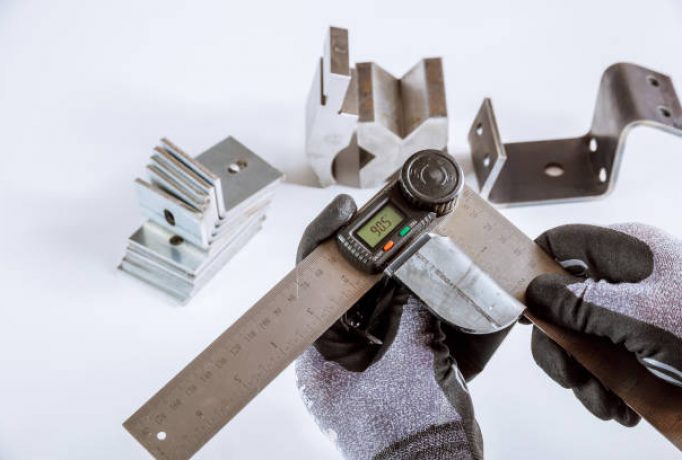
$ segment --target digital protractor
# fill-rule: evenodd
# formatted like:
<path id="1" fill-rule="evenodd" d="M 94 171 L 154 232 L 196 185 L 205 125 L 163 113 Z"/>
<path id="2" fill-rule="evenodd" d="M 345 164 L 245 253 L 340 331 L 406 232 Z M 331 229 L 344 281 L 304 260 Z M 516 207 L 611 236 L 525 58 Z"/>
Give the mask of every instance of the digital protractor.
<path id="1" fill-rule="evenodd" d="M 410 157 L 395 178 L 364 206 L 334 240 L 322 244 L 305 259 L 125 422 L 124 427 L 155 457 L 161 459 L 188 459 L 200 449 L 266 386 L 351 307 L 379 280 L 384 270 L 397 273 L 396 265 L 409 263 L 415 253 L 425 259 L 425 266 L 438 270 L 437 254 L 420 248 L 434 248 L 424 241 L 431 235 L 441 235 L 483 274 L 510 298 L 522 303 L 526 287 L 533 278 L 543 273 L 563 271 L 537 245 L 473 191 L 463 184 L 461 170 L 450 156 L 438 151 L 421 151 Z M 682 390 L 656 378 L 637 362 L 635 357 L 608 341 L 576 334 L 541 321 L 526 311 L 525 316 L 562 347 L 678 447 L 682 449 Z M 499 324 L 493 307 L 484 317 L 486 324 Z M 435 311 L 441 317 L 450 313 Z"/>

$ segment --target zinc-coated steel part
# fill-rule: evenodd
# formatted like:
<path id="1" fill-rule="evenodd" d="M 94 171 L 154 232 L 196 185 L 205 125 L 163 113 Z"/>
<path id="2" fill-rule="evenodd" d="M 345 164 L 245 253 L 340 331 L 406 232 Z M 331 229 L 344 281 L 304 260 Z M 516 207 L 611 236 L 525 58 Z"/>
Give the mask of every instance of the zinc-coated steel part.
<path id="1" fill-rule="evenodd" d="M 591 129 L 585 136 L 566 139 L 502 144 L 490 99 L 485 99 L 468 135 L 474 167 L 482 195 L 495 204 L 514 205 L 585 200 L 600 197 L 611 191 L 615 185 L 627 135 L 632 128 L 641 125 L 657 128 L 676 135 L 682 135 L 682 109 L 671 80 L 667 75 L 631 63 L 617 63 L 607 68 L 602 77 Z"/>
<path id="2" fill-rule="evenodd" d="M 397 279 L 419 298 L 436 317 L 471 334 L 488 334 L 500 331 L 512 325 L 523 313 L 525 306 L 499 286 L 488 274 L 483 271 L 448 237 L 436 235 L 425 235 L 424 239 L 414 253 L 396 268 L 392 276 Z"/>
<path id="3" fill-rule="evenodd" d="M 447 146 L 448 128 L 442 63 L 440 58 L 423 59 L 401 78 L 396 78 L 373 62 L 359 63 L 353 68 L 350 64 L 347 30 L 331 27 L 325 40 L 324 54 L 317 68 L 306 106 L 306 152 L 310 163 L 323 187 L 337 182 L 358 187 L 374 187 L 380 185 L 399 168 L 413 152 L 426 149 L 444 150 Z"/>
<path id="4" fill-rule="evenodd" d="M 138 178 L 134 181 L 139 203 L 145 217 L 164 227 L 171 229 L 176 234 L 200 247 L 208 247 L 211 224 L 206 222 L 206 215 L 196 210 L 178 198 L 170 194 L 163 189 L 154 186 Z"/>
<path id="5" fill-rule="evenodd" d="M 287 275 L 236 322 L 124 423 L 125 428 L 154 456 L 161 459 L 186 459 L 193 455 L 307 347 L 341 316 L 379 280 L 379 275 L 369 275 L 356 269 L 340 255 L 332 240 L 319 247 Z M 437 226 L 436 233 L 449 237 L 464 254 L 513 298 L 522 301 L 526 287 L 533 278 L 542 273 L 561 272 L 561 268 L 526 236 L 471 189 L 465 187 L 453 212 Z M 546 323 L 526 312 L 526 316 L 677 446 L 682 448 L 682 391 L 654 377 L 631 355 L 610 342 L 578 335 Z"/>
<path id="6" fill-rule="evenodd" d="M 196 157 L 196 162 L 213 173 L 221 184 L 219 197 L 219 201 L 223 203 L 225 211 L 220 214 L 221 219 L 225 219 L 227 214 L 238 210 L 240 205 L 247 203 L 253 197 L 268 190 L 280 182 L 283 177 L 282 173 L 261 158 L 231 136 L 227 138 Z"/>
<path id="7" fill-rule="evenodd" d="M 194 158 L 190 157 L 167 139 L 162 140 L 162 146 L 156 147 L 151 164 L 147 168 L 152 184 L 137 180 L 139 202 L 147 217 L 200 247 L 207 249 L 228 230 L 227 223 L 254 213 L 254 206 L 258 207 L 263 198 L 270 195 L 273 187 L 283 178 L 281 173 L 231 136 Z"/>
<path id="8" fill-rule="evenodd" d="M 186 302 L 216 274 L 261 228 L 265 216 L 259 215 L 251 218 L 233 232 L 217 250 L 208 251 L 184 241 L 168 242 L 178 237 L 149 221 L 131 237 L 130 244 L 120 265 L 120 269 L 158 288 L 174 297 L 182 303 Z"/>
<path id="9" fill-rule="evenodd" d="M 151 183 L 138 178 L 135 182 L 139 202 L 144 214 L 150 219 L 130 238 L 126 254 L 120 265 L 122 270 L 167 292 L 184 303 L 217 272 L 261 227 L 265 211 L 271 200 L 274 187 L 282 180 L 282 174 L 230 136 L 193 159 L 165 138 L 155 151 L 147 168 Z"/>

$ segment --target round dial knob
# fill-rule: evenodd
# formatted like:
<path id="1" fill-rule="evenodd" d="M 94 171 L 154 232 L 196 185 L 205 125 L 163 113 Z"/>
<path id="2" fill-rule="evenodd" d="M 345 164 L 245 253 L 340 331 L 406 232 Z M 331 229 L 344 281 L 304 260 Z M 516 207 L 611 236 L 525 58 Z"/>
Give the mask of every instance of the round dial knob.
<path id="1" fill-rule="evenodd" d="M 411 156 L 402 167 L 399 180 L 400 189 L 405 198 L 418 208 L 434 212 L 438 215 L 446 214 L 453 209 L 456 199 L 463 186 L 462 172 L 454 159 L 447 154 L 437 150 L 423 150 Z"/>

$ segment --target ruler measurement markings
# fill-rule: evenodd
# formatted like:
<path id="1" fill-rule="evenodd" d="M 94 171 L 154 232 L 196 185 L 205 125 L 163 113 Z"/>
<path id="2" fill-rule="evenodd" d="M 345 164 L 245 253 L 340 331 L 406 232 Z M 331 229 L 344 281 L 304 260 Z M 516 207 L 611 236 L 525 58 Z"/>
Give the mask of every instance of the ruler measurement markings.
<path id="1" fill-rule="evenodd" d="M 373 285 L 377 278 L 350 272 L 348 262 L 334 256 L 335 248 L 327 247 L 314 253 L 279 283 L 230 328 L 216 340 L 123 425 L 154 455 L 160 458 L 188 458 L 206 442 L 292 361 L 365 292 Z M 326 283 L 332 287 L 325 292 L 309 293 L 314 283 Z M 254 364 L 250 350 L 260 352 L 265 359 Z M 155 438 L 162 431 L 167 437 L 162 440 Z"/>

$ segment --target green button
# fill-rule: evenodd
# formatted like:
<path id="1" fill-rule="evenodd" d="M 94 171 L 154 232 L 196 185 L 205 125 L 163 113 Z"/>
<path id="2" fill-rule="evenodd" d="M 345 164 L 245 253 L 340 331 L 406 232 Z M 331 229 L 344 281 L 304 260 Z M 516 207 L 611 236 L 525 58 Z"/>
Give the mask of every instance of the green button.
<path id="1" fill-rule="evenodd" d="M 399 233 L 400 236 L 402 237 L 406 235 L 412 229 L 408 226 L 404 226 Z"/>

